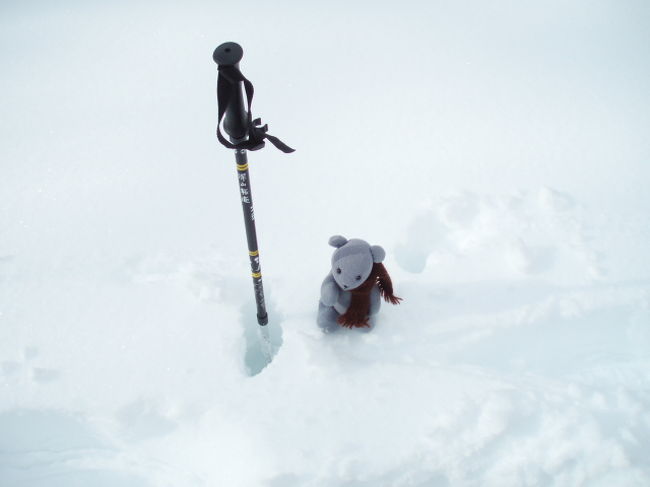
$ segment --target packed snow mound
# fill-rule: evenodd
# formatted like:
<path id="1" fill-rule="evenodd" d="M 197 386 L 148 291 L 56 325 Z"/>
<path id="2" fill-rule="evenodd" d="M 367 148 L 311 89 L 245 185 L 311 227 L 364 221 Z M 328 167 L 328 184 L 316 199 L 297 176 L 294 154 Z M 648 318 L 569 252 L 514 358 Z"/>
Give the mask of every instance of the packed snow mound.
<path id="1" fill-rule="evenodd" d="M 589 224 L 584 215 L 585 210 L 577 205 L 570 196 L 547 187 L 535 191 L 505 196 L 478 195 L 471 193 L 451 194 L 427 205 L 413 220 L 407 232 L 407 240 L 396 248 L 396 260 L 406 270 L 417 273 L 424 271 L 429 258 L 438 266 L 454 267 L 464 280 L 470 277 L 469 265 L 481 270 L 474 276 L 485 275 L 486 261 L 493 264 L 492 273 L 511 277 L 543 274 L 546 278 L 565 283 L 575 280 L 586 282 L 598 280 L 605 272 L 603 259 L 591 242 Z"/>

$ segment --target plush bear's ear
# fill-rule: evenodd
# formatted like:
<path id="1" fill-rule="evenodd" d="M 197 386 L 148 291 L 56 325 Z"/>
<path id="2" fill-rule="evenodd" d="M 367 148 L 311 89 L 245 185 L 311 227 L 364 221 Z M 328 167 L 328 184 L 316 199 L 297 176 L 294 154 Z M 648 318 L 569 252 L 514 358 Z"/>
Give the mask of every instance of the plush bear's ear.
<path id="1" fill-rule="evenodd" d="M 335 248 L 339 248 L 346 244 L 349 241 L 344 237 L 339 235 L 335 235 L 329 238 L 329 245 L 335 247 Z"/>
<path id="2" fill-rule="evenodd" d="M 370 247 L 370 250 L 373 257 L 373 261 L 376 263 L 380 263 L 384 260 L 386 253 L 384 249 L 380 246 L 376 245 Z"/>

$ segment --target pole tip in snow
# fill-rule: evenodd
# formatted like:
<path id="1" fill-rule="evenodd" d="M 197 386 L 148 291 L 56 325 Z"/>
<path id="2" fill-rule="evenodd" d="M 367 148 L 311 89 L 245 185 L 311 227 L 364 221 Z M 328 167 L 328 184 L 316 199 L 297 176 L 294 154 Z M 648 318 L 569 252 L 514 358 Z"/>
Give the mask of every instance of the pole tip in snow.
<path id="1" fill-rule="evenodd" d="M 213 53 L 213 59 L 218 65 L 229 66 L 235 65 L 240 62 L 243 56 L 243 50 L 241 46 L 234 42 L 227 42 L 218 46 Z"/>

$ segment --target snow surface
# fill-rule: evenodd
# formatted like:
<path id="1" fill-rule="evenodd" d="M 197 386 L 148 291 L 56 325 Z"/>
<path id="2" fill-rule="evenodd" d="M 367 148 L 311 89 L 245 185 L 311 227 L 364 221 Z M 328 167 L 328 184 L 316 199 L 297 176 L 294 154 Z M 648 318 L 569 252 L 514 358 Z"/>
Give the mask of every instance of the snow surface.
<path id="1" fill-rule="evenodd" d="M 650 10 L 646 1 L 578 1 L 570 2 L 183 2 L 3 2 L 0 6 L 0 170 L 0 487 L 312 486 L 644 486 L 650 484 L 650 174 L 649 163 Z M 233 156 L 216 142 L 213 48 L 228 39 L 243 44 L 242 70 L 256 84 L 255 114 L 298 152 L 287 156 L 270 148 L 249 157 L 275 358 L 266 368 L 259 346 Z M 322 335 L 315 324 L 319 286 L 328 269 L 332 233 L 383 244 L 401 307 L 384 305 L 376 329 Z"/>

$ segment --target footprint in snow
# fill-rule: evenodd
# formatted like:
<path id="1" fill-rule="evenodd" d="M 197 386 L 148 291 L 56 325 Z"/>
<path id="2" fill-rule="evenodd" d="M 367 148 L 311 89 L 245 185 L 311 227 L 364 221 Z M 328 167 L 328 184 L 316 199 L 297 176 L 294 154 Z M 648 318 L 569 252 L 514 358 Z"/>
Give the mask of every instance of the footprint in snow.
<path id="1" fill-rule="evenodd" d="M 60 372 L 54 369 L 36 366 L 35 363 L 38 359 L 39 353 L 38 348 L 29 346 L 24 348 L 21 360 L 14 360 L 4 361 L 0 363 L 0 370 L 5 379 L 15 379 L 21 377 L 26 377 L 30 380 L 38 384 L 42 385 L 54 382 L 60 377 Z"/>
<path id="2" fill-rule="evenodd" d="M 82 486 L 105 487 L 121 486 L 126 487 L 151 487 L 151 483 L 139 475 L 125 469 L 123 462 L 109 439 L 95 428 L 83 416 L 58 411 L 42 410 L 14 409 L 0 413 L 0 478 L 3 486 L 36 486 L 61 487 Z"/>

